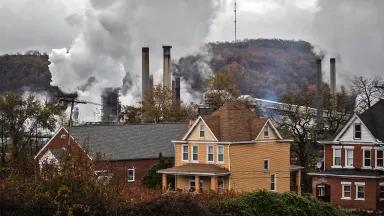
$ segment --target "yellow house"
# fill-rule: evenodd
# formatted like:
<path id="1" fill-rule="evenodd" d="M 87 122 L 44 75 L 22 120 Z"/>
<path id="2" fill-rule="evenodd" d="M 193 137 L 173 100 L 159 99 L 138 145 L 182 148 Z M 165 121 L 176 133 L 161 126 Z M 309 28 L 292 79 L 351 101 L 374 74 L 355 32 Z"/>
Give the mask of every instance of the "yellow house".
<path id="1" fill-rule="evenodd" d="M 207 116 L 199 116 L 181 140 L 174 140 L 175 154 L 175 167 L 159 170 L 162 175 L 163 190 L 167 190 L 167 175 L 175 175 L 175 188 L 187 191 L 205 191 L 210 190 L 214 191 L 231 190 L 243 192 L 262 189 L 280 192 L 291 191 L 291 175 L 294 171 L 295 189 L 300 193 L 300 167 L 291 168 L 290 161 L 290 140 L 283 139 L 269 118 L 260 118 L 244 104 L 239 102 L 225 103 L 221 108 Z"/>

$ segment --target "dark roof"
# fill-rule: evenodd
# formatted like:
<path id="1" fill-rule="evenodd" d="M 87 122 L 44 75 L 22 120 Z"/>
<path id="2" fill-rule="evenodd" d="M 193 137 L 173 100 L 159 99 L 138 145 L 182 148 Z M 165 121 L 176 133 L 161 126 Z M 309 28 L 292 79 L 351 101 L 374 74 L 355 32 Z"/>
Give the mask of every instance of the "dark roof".
<path id="1" fill-rule="evenodd" d="M 134 124 L 112 125 L 98 125 L 76 126 L 72 128 L 71 134 L 82 147 L 87 149 L 91 152 L 91 156 L 94 157 L 96 153 L 100 153 L 103 160 L 122 160 L 145 159 L 158 158 L 160 151 L 164 157 L 174 157 L 174 147 L 171 141 L 176 139 L 180 139 L 188 130 L 188 125 L 185 123 L 165 123 L 163 124 Z"/>
<path id="2" fill-rule="evenodd" d="M 226 103 L 216 111 L 211 114 L 207 116 L 202 117 L 216 137 L 220 141 L 247 141 L 254 140 L 260 132 L 262 128 L 268 119 L 259 117 L 253 112 L 249 109 L 247 105 L 241 102 L 229 102 L 231 103 Z"/>
<path id="3" fill-rule="evenodd" d="M 209 164 L 191 163 L 190 163 L 166 169 L 159 170 L 158 173 L 172 174 L 193 175 L 199 174 L 200 175 L 213 176 L 217 175 L 218 176 L 228 175 L 231 173 L 226 169 L 221 167 L 213 164 Z"/>
<path id="4" fill-rule="evenodd" d="M 382 99 L 361 114 L 357 116 L 363 121 L 364 125 L 368 128 L 375 138 L 380 140 L 380 141 L 384 142 L 384 99 Z"/>
<path id="5" fill-rule="evenodd" d="M 329 170 L 324 171 L 320 172 L 312 173 L 309 175 L 316 175 L 335 176 L 354 176 L 371 177 L 375 178 L 380 177 L 384 177 L 384 171 L 380 170 L 359 169 L 331 169 Z"/>

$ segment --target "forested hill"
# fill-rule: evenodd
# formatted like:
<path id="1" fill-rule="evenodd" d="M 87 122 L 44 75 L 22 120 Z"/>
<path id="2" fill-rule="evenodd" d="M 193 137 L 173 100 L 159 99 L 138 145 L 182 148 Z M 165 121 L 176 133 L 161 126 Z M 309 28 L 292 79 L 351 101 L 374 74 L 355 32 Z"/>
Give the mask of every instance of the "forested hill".
<path id="1" fill-rule="evenodd" d="M 307 85 L 315 84 L 316 65 L 315 60 L 317 57 L 313 51 L 313 47 L 310 43 L 303 41 L 296 41 L 273 39 L 257 39 L 253 40 L 246 40 L 234 43 L 228 42 L 224 42 L 208 43 L 205 48 L 208 51 L 201 54 L 193 55 L 182 58 L 175 62 L 175 67 L 180 75 L 189 82 L 194 90 L 201 91 L 203 88 L 204 75 L 208 66 L 215 72 L 228 69 L 232 71 L 234 78 L 240 89 L 241 94 L 247 94 L 268 99 L 278 99 L 287 89 L 294 90 L 299 90 L 303 88 Z"/>
<path id="2" fill-rule="evenodd" d="M 42 54 L 37 51 L 29 51 L 24 54 L 18 54 L 6 55 L 0 56 L 0 92 L 11 91 L 21 93 L 27 90 L 38 92 L 48 92 L 50 96 L 55 97 L 60 97 L 65 95 L 58 87 L 50 85 L 51 80 L 52 76 L 50 72 L 48 67 L 49 63 L 47 54 Z"/>

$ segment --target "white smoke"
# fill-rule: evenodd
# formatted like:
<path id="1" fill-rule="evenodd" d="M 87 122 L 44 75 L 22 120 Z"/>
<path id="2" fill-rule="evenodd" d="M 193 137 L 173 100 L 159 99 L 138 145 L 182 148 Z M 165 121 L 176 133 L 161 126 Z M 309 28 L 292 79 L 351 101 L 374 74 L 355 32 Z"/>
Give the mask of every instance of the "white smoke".
<path id="1" fill-rule="evenodd" d="M 160 83 L 162 71 L 162 45 L 172 45 L 172 58 L 176 58 L 195 51 L 205 40 L 209 32 L 212 20 L 221 4 L 220 0 L 209 1 L 203 0 L 170 0 L 166 1 L 146 0 L 112 0 L 108 1 L 96 0 L 91 0 L 82 14 L 77 13 L 65 19 L 72 25 L 80 25 L 82 29 L 69 48 L 53 49 L 50 55 L 50 70 L 52 74 L 52 85 L 58 85 L 63 91 L 70 92 L 78 91 L 80 99 L 100 103 L 100 96 L 103 89 L 107 87 L 122 87 L 124 78 L 128 94 L 120 96 L 123 104 L 135 104 L 140 100 L 141 88 L 141 47 L 150 46 L 150 72 L 154 75 L 155 83 Z M 95 107 L 88 105 L 80 105 L 80 118 L 86 121 L 94 119 L 91 113 L 94 112 Z M 79 90 L 79 86 L 84 86 L 91 77 L 95 77 L 95 82 L 84 91 Z"/>

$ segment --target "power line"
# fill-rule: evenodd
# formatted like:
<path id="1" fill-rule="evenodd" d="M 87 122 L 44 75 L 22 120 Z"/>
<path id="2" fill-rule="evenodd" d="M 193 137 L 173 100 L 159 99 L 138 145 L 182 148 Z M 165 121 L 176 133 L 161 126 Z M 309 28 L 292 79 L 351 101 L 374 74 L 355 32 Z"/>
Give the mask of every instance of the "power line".
<path id="1" fill-rule="evenodd" d="M 237 40 L 237 7 L 236 0 L 234 0 L 234 29 L 235 43 Z"/>

